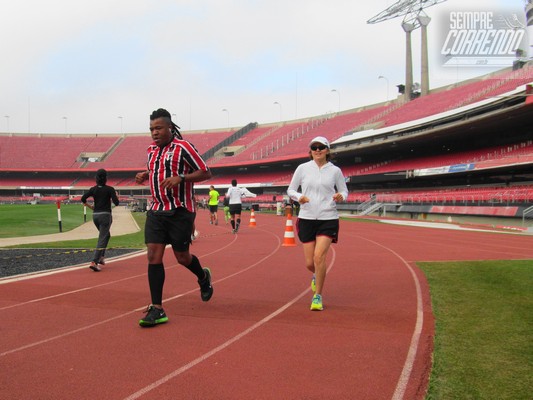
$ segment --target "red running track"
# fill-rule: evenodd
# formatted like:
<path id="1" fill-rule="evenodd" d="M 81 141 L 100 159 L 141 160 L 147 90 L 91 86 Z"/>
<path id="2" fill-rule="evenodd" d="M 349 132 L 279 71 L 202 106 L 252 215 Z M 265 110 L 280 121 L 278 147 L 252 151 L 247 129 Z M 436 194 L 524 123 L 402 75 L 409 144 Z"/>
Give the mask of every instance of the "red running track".
<path id="1" fill-rule="evenodd" d="M 26 279 L 0 281 L 1 338 L 0 357 L 0 399 L 325 399 L 423 399 L 429 373 L 434 330 L 428 288 L 423 275 L 415 266 L 415 261 L 533 258 L 533 237 L 482 232 L 454 231 L 341 220 L 340 242 L 332 247 L 328 259 L 329 270 L 324 293 L 324 312 L 310 312 L 310 274 L 303 268 L 302 246 L 282 247 L 286 218 L 256 213 L 257 228 L 249 228 L 246 215 L 240 234 L 232 235 L 226 225 L 209 226 L 207 212 L 200 211 L 197 221 L 200 236 L 191 249 L 213 273 L 214 297 L 207 303 L 201 302 L 195 277 L 176 263 L 168 249 L 166 256 L 165 310 L 170 319 L 167 324 L 147 329 L 137 325 L 149 300 L 145 254 L 109 262 L 100 273 L 94 273 L 85 266 L 47 275 L 42 274 Z"/>

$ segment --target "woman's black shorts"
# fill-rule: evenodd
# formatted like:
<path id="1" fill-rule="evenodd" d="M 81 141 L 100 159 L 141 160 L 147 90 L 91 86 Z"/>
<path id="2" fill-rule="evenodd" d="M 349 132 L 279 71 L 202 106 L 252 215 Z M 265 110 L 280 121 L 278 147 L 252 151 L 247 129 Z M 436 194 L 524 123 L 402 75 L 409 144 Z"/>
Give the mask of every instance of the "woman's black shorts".
<path id="1" fill-rule="evenodd" d="M 298 218 L 296 222 L 296 227 L 299 239 L 302 243 L 306 243 L 315 241 L 317 236 L 326 236 L 332 238 L 332 243 L 337 243 L 339 228 L 339 219 L 329 220 L 310 220 Z"/>

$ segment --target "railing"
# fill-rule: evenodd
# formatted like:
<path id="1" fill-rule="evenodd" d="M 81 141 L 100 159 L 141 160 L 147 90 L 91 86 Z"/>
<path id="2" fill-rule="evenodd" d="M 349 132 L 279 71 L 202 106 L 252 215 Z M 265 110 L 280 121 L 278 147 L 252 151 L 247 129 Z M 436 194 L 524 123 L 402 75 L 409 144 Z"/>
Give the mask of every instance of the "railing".
<path id="1" fill-rule="evenodd" d="M 523 211 L 522 216 L 522 225 L 525 226 L 529 226 L 531 223 L 532 225 L 533 217 L 533 206 L 530 206 Z"/>
<path id="2" fill-rule="evenodd" d="M 214 156 L 217 151 L 233 142 L 258 126 L 258 125 L 255 121 L 254 123 L 250 123 L 238 130 L 228 137 L 204 153 L 203 152 L 202 157 L 206 160 Z"/>
<path id="3" fill-rule="evenodd" d="M 314 118 L 307 122 L 303 124 L 296 127 L 291 131 L 273 140 L 269 144 L 263 145 L 260 149 L 255 151 L 250 155 L 250 159 L 255 160 L 260 160 L 267 157 L 282 148 L 321 125 L 326 119 L 324 118 Z M 281 144 L 279 143 L 281 138 Z"/>
<path id="4" fill-rule="evenodd" d="M 371 198 L 365 202 L 364 202 L 357 206 L 357 210 L 359 215 L 367 215 L 377 210 L 383 206 L 384 205 L 378 202 L 377 201 L 375 196 L 371 196 Z"/>
<path id="5" fill-rule="evenodd" d="M 360 216 L 368 215 L 378 210 L 383 207 L 383 204 L 378 202 L 375 202 L 375 203 L 361 211 L 359 214 Z"/>

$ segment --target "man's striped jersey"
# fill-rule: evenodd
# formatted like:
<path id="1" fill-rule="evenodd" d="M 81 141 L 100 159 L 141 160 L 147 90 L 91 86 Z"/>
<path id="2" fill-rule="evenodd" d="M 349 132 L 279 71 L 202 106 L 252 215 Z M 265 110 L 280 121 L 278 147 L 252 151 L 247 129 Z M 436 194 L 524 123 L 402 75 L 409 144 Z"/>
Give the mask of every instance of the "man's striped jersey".
<path id="1" fill-rule="evenodd" d="M 152 195 L 150 210 L 165 211 L 172 210 L 180 207 L 184 207 L 191 212 L 195 212 L 196 208 L 194 200 L 194 186 L 193 182 L 184 182 L 177 186 L 170 189 L 163 189 L 159 186 L 164 179 L 182 174 L 186 175 L 197 170 L 209 171 L 208 167 L 196 149 L 190 142 L 174 137 L 170 143 L 161 148 L 153 143 L 148 147 L 147 152 L 148 158 L 147 165 L 149 172 L 149 183 Z"/>

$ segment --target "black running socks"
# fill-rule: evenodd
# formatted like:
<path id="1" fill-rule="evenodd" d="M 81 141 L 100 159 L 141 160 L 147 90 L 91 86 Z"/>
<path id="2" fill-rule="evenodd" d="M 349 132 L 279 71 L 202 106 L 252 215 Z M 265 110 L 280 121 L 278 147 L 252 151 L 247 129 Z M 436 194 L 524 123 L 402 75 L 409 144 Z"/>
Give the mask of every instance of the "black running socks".
<path id="1" fill-rule="evenodd" d="M 148 264 L 148 277 L 151 296 L 152 304 L 162 305 L 163 287 L 165 279 L 165 270 L 163 264 Z"/>
<path id="2" fill-rule="evenodd" d="M 195 255 L 192 255 L 192 261 L 190 265 L 185 267 L 188 269 L 197 276 L 198 280 L 203 280 L 205 277 L 205 273 L 198 259 Z"/>

